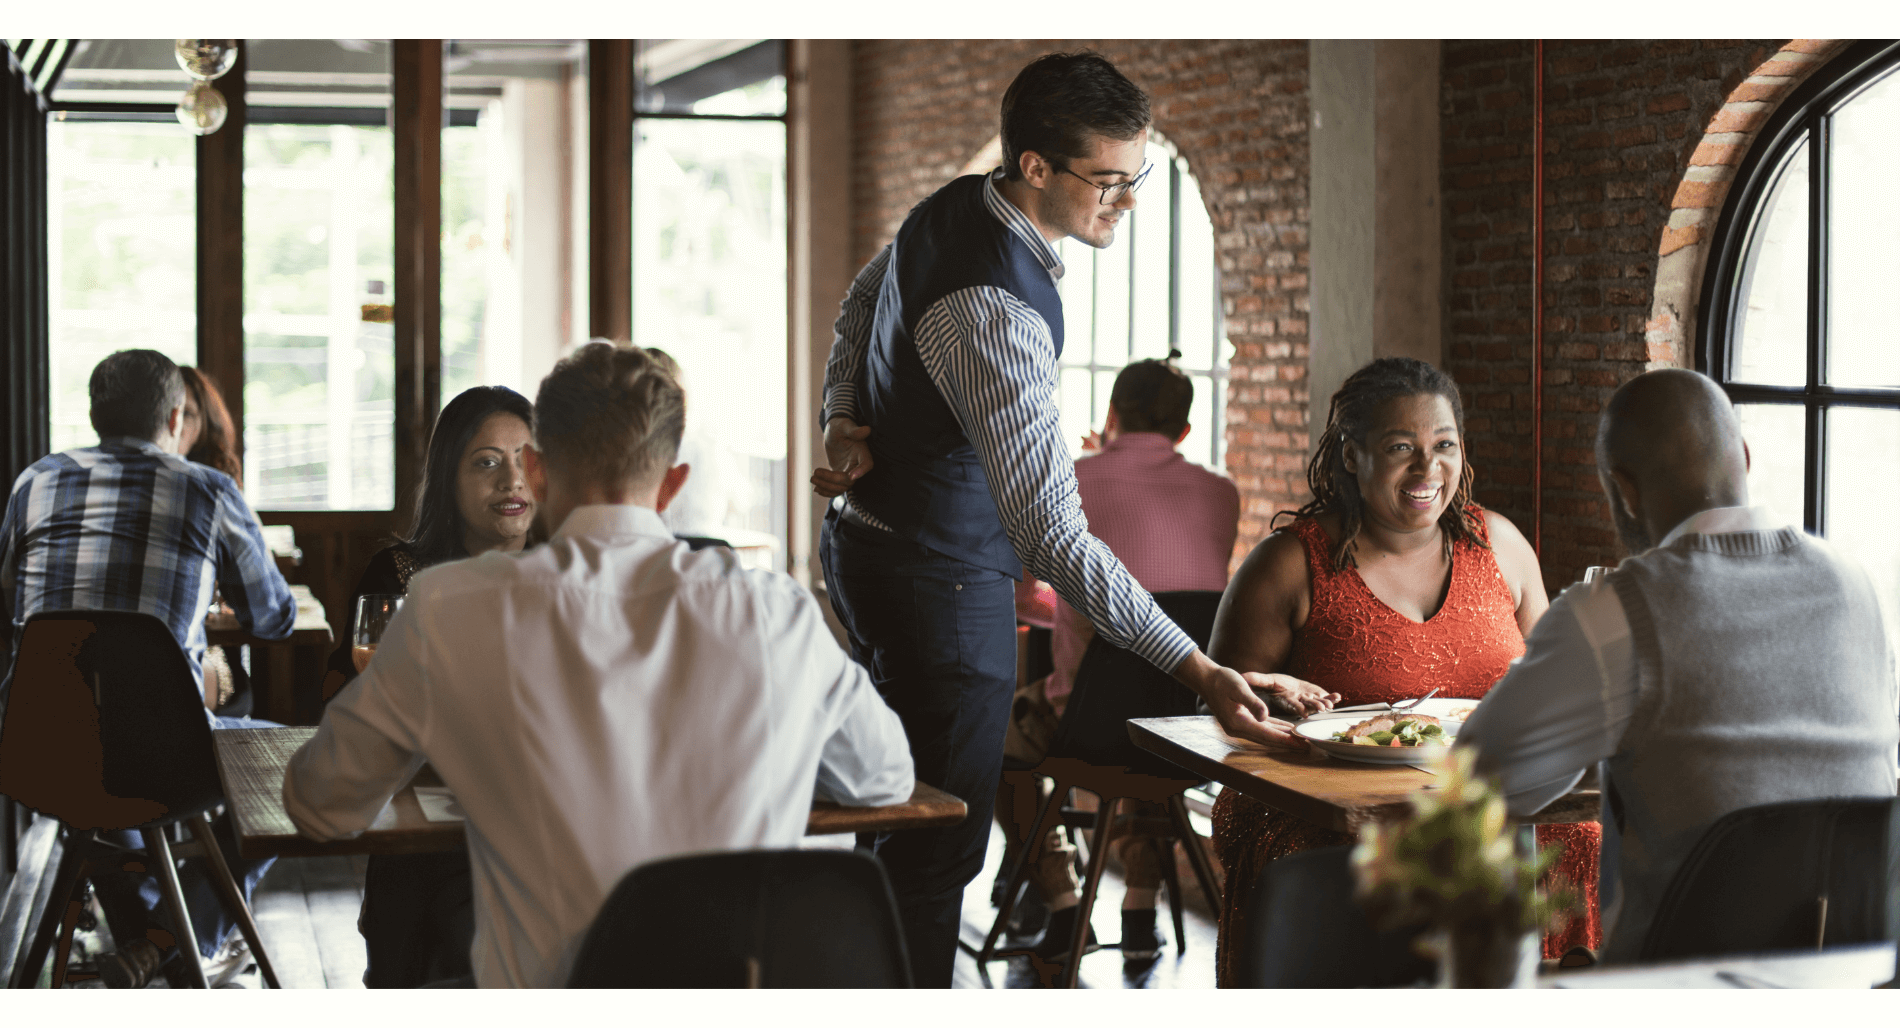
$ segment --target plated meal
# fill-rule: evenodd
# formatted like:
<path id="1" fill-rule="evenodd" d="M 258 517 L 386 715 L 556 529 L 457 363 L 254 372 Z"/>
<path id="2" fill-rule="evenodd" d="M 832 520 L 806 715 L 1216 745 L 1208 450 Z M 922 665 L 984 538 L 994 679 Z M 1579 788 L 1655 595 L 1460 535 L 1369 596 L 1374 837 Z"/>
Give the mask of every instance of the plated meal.
<path id="1" fill-rule="evenodd" d="M 1466 717 L 1477 707 L 1470 699 L 1430 699 L 1408 710 L 1372 709 L 1324 712 L 1296 724 L 1296 732 L 1320 751 L 1339 758 L 1367 763 L 1414 764 L 1430 760 L 1432 753 L 1452 742 Z"/>
<path id="2" fill-rule="evenodd" d="M 1389 713 L 1364 720 L 1332 735 L 1332 741 L 1361 746 L 1379 746 L 1398 747 L 1423 745 L 1429 742 L 1442 743 L 1448 738 L 1439 719 L 1428 715 L 1399 714 Z"/>

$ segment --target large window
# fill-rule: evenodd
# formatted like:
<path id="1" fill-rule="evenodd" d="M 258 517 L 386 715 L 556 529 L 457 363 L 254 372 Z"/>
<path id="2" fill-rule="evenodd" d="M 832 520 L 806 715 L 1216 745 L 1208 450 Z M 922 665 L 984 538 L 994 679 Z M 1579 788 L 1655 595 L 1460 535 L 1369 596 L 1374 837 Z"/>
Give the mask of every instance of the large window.
<path id="1" fill-rule="evenodd" d="M 1124 217 L 1114 245 L 1099 251 L 1068 237 L 1057 246 L 1066 270 L 1061 281 L 1065 343 L 1059 363 L 1058 404 L 1064 433 L 1073 454 L 1080 456 L 1082 437 L 1103 426 L 1116 374 L 1131 361 L 1167 357 L 1171 348 L 1183 354 L 1177 364 L 1195 382 L 1190 435 L 1180 448 L 1187 457 L 1215 470 L 1224 470 L 1226 375 L 1232 348 L 1223 331 L 1212 227 L 1198 187 L 1184 160 L 1172 154 L 1164 142 L 1150 141 L 1145 156 L 1154 168 L 1138 197 L 1138 206 Z"/>
<path id="2" fill-rule="evenodd" d="M 787 382 L 786 96 L 781 42 L 749 40 L 645 40 L 638 50 L 633 169 L 633 325 L 636 344 L 665 350 L 681 364 L 690 410 L 680 458 L 693 468 L 688 484 L 664 515 L 674 532 L 725 539 L 751 564 L 783 569 L 786 526 Z"/>
<path id="3" fill-rule="evenodd" d="M 248 496 L 256 509 L 390 509 L 393 505 L 394 336 L 382 307 L 401 299 L 392 296 L 392 142 L 388 128 L 338 124 L 249 125 L 245 142 L 245 447 Z"/>
<path id="4" fill-rule="evenodd" d="M 1891 187 L 1900 152 L 1900 48 L 1889 41 L 1858 44 L 1790 96 L 1759 136 L 1756 149 L 1741 169 L 1713 243 L 1704 296 L 1700 362 L 1733 399 L 1752 455 L 1750 501 L 1765 504 L 1842 546 L 1872 574 L 1892 629 L 1900 604 L 1900 537 L 1891 528 L 1892 511 L 1900 507 L 1900 481 L 1889 470 L 1900 464 L 1900 330 L 1887 305 L 1900 271 L 1900 208 Z"/>
<path id="5" fill-rule="evenodd" d="M 48 125 L 49 223 L 51 447 L 54 452 L 95 444 L 97 437 L 90 425 L 88 383 L 95 364 L 114 351 L 131 348 L 154 348 L 182 364 L 196 364 L 196 174 L 194 140 L 174 124 L 103 121 L 70 121 L 56 118 Z"/>

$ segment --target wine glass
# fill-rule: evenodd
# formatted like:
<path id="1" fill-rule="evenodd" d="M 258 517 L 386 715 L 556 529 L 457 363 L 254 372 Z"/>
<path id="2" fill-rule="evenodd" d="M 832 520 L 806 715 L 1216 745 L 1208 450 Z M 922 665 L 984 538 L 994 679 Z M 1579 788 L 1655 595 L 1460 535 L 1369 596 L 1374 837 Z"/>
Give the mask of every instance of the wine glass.
<path id="1" fill-rule="evenodd" d="M 352 657 L 355 668 L 359 674 L 368 666 L 387 625 L 402 605 L 403 596 L 399 594 L 364 594 L 358 598 L 355 611 L 355 630 L 352 642 Z"/>

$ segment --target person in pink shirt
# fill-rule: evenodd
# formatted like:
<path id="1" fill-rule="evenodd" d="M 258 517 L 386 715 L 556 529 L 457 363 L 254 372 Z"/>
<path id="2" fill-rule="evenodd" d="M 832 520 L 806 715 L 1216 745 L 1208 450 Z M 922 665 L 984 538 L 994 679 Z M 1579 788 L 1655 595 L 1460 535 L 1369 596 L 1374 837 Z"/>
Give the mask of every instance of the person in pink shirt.
<path id="1" fill-rule="evenodd" d="M 1239 495 L 1231 479 L 1187 460 L 1175 449 L 1191 431 L 1192 380 L 1169 361 L 1141 360 L 1122 369 L 1115 382 L 1104 427 L 1084 441 L 1085 455 L 1074 464 L 1080 501 L 1090 527 L 1148 592 L 1221 591 L 1226 587 L 1237 534 Z M 1123 906 L 1123 954 L 1126 961 L 1153 960 L 1162 944 L 1153 912 L 1161 871 L 1145 838 L 1119 850 L 1128 881 Z M 1071 936 L 1079 896 L 1067 848 L 1053 830 L 1040 851 L 1031 877 L 1051 910 L 1051 922 L 1038 951 L 1058 955 Z M 1053 617 L 1053 672 L 1042 684 L 1043 695 L 1058 712 L 1066 705 L 1079 665 L 1095 633 L 1089 620 L 1058 597 Z"/>

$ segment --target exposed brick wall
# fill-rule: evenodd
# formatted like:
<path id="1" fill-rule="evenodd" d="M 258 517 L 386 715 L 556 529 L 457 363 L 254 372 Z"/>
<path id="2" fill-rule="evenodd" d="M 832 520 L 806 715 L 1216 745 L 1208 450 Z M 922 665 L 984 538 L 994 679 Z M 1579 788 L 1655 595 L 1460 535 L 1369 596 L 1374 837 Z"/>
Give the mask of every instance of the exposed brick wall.
<path id="1" fill-rule="evenodd" d="M 1775 54 L 1787 40 L 1548 41 L 1545 46 L 1545 290 L 1542 565 L 1551 592 L 1577 580 L 1588 564 L 1614 564 L 1619 556 L 1610 515 L 1596 478 L 1593 445 L 1598 412 L 1614 388 L 1657 362 L 1682 360 L 1678 348 L 1645 340 L 1658 254 L 1682 179 L 1709 123 L 1751 71 Z M 1533 48 L 1529 41 L 1447 41 L 1443 53 L 1442 126 L 1448 368 L 1463 386 L 1468 414 L 1468 453 L 1480 473 L 1476 496 L 1531 534 L 1531 400 Z"/>
<path id="2" fill-rule="evenodd" d="M 854 43 L 854 251 L 865 262 L 890 239 L 910 207 L 954 176 L 996 134 L 1000 96 L 1019 69 L 1040 53 L 1089 45 L 1101 51 L 1153 97 L 1156 128 L 1184 155 L 1203 192 L 1215 230 L 1228 338 L 1237 346 L 1229 388 L 1228 469 L 1241 489 L 1243 508 L 1237 554 L 1243 554 L 1264 535 L 1270 515 L 1306 500 L 1303 469 L 1307 437 L 1308 249 L 1308 157 L 1307 46 L 1305 41 L 1120 41 L 922 40 Z"/>

